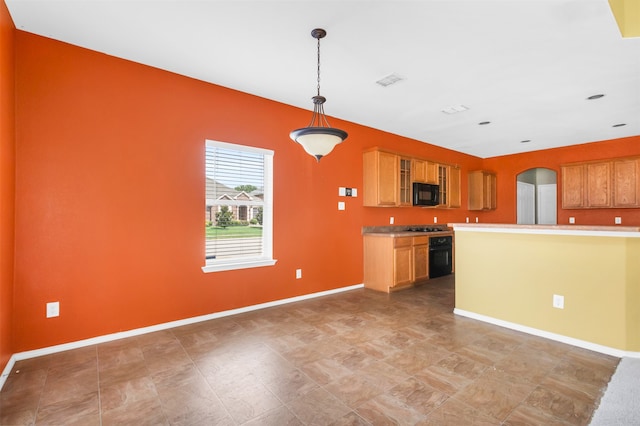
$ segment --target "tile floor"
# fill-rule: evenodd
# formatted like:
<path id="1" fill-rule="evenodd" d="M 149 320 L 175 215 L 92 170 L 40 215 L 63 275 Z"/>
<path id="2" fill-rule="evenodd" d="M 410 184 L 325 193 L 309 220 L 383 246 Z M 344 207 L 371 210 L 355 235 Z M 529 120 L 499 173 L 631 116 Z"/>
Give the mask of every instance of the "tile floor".
<path id="1" fill-rule="evenodd" d="M 389 295 L 362 289 L 300 302 L 18 362 L 0 394 L 0 425 L 165 425 L 471 425 L 586 425 L 620 359 L 453 315 L 454 293 L 452 276 L 435 279 L 415 289 Z"/>

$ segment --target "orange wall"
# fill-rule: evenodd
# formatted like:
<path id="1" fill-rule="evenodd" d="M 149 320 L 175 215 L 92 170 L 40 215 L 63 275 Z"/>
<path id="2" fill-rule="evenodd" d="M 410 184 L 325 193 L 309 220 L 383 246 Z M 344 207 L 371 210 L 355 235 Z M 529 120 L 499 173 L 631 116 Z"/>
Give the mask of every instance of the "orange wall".
<path id="1" fill-rule="evenodd" d="M 14 53 L 14 38 L 15 28 L 7 9 L 3 0 L 0 4 L 0 207 L 0 371 L 3 370 L 13 352 L 12 341 L 13 295 L 14 257 L 14 220 L 15 198 L 15 111 L 14 70 L 15 66 Z"/>
<path id="2" fill-rule="evenodd" d="M 542 167 L 557 171 L 558 181 L 558 224 L 569 224 L 569 217 L 574 216 L 577 225 L 614 225 L 614 219 L 617 215 L 622 218 L 622 225 L 640 226 L 640 209 L 592 209 L 568 210 L 562 209 L 561 191 L 562 187 L 560 165 L 566 163 L 604 159 L 628 156 L 640 156 L 640 136 L 631 137 L 559 148 L 491 158 L 483 160 L 483 168 L 497 172 L 497 195 L 498 207 L 495 212 L 486 213 L 483 218 L 486 222 L 499 223 L 516 223 L 516 206 L 514 201 L 516 197 L 516 176 L 520 173 L 531 168 Z"/>
<path id="3" fill-rule="evenodd" d="M 15 351 L 21 351 L 309 293 L 363 283 L 361 226 L 384 223 L 388 212 L 362 207 L 362 198 L 338 198 L 338 186 L 362 188 L 362 152 L 365 147 L 378 145 L 427 156 L 431 153 L 427 145 L 354 124 L 332 120 L 332 124 L 349 131 L 349 139 L 319 164 L 288 138 L 289 131 L 308 122 L 309 112 L 19 31 L 17 35 L 17 181 Z M 207 138 L 274 149 L 274 256 L 279 262 L 273 267 L 205 274 L 200 269 L 203 263 L 204 142 Z M 399 224 L 425 221 L 424 209 L 396 209 Z M 441 161 L 478 162 L 475 158 L 434 147 Z M 61 317 L 45 319 L 45 303 L 60 300 Z M 303 269 L 303 279 L 295 281 L 295 268 Z M 346 201 L 346 211 L 337 211 L 339 200 Z M 453 218 L 455 214 L 443 211 L 441 219 Z"/>
<path id="4" fill-rule="evenodd" d="M 308 122 L 310 112 L 22 32 L 16 31 L 17 142 L 16 147 L 16 237 L 13 330 L 14 334 L 13 353 L 289 297 L 363 283 L 361 226 L 386 225 L 393 215 L 397 224 L 439 223 L 458 222 L 478 216 L 481 222 L 515 221 L 515 170 L 547 165 L 549 160 L 543 153 L 484 160 L 335 119 L 331 123 L 349 132 L 349 139 L 318 164 L 288 137 L 289 131 Z M 274 256 L 279 262 L 273 267 L 203 274 L 204 142 L 207 138 L 274 149 Z M 362 150 L 375 146 L 461 166 L 463 209 L 378 208 L 362 207 L 362 198 L 338 198 L 338 186 L 362 188 Z M 490 213 L 466 211 L 466 172 L 479 168 L 497 169 L 499 185 L 499 210 Z M 570 148 L 565 161 L 587 159 L 600 145 L 592 149 Z M 45 303 L 60 300 L 61 317 L 45 319 Z M 337 211 L 337 201 L 346 201 L 346 211 Z M 295 268 L 303 269 L 303 279 L 295 280 Z"/>

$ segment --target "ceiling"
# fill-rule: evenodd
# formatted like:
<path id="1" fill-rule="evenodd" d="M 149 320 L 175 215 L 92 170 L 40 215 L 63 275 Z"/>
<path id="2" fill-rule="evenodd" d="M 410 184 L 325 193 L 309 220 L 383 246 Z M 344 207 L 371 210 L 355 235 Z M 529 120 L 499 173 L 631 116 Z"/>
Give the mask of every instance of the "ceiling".
<path id="1" fill-rule="evenodd" d="M 255 0 L 164 1 L 156 0 L 5 0 L 18 29 L 306 109 L 312 109 L 311 97 L 316 94 L 316 41 L 309 33 L 318 26 L 328 31 L 321 43 L 321 94 L 327 98 L 325 109 L 327 115 L 484 158 L 629 136 L 640 135 L 640 38 L 622 38 L 607 0 L 425 0 L 421 1 L 309 0 L 285 1 Z M 375 82 L 393 73 L 404 79 L 385 88 Z M 448 115 L 441 110 L 464 105 L 468 110 Z M 593 101 L 586 98 L 595 94 L 606 95 Z"/>

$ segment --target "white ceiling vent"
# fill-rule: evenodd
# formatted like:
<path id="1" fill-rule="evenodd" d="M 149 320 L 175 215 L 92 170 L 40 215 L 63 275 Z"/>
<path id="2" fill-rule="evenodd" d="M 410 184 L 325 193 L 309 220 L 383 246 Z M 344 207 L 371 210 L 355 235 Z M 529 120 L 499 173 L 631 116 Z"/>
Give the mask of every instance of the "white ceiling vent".
<path id="1" fill-rule="evenodd" d="M 395 73 L 393 73 L 375 82 L 379 85 L 385 87 L 389 86 L 402 80 L 404 80 L 404 78 L 399 75 Z"/>
<path id="2" fill-rule="evenodd" d="M 441 111 L 447 114 L 453 114 L 465 111 L 469 109 L 470 108 L 464 105 L 453 105 L 455 106 L 450 106 L 442 109 Z"/>

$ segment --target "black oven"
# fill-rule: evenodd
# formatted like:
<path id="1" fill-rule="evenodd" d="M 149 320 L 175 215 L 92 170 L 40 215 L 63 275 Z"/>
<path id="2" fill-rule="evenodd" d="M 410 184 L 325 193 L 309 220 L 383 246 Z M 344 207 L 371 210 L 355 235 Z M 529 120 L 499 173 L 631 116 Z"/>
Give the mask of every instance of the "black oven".
<path id="1" fill-rule="evenodd" d="M 429 278 L 444 276 L 452 273 L 452 236 L 434 236 L 429 238 Z"/>

